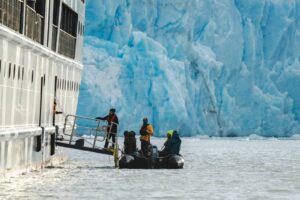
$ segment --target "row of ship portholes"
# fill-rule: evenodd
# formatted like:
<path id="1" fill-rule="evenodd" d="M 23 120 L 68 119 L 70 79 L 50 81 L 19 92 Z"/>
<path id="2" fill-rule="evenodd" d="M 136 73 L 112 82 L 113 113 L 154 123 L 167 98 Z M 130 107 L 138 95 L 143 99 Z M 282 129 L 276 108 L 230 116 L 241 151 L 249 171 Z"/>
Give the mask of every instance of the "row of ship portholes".
<path id="1" fill-rule="evenodd" d="M 78 82 L 62 79 L 57 79 L 57 85 L 56 83 L 57 89 L 71 91 L 75 91 L 75 92 L 79 91 L 79 83 L 76 83 Z"/>
<path id="2" fill-rule="evenodd" d="M 8 70 L 6 74 L 1 58 L 0 61 L 0 76 L 2 73 L 4 78 L 5 77 L 7 73 L 7 77 L 8 79 L 17 80 L 24 80 L 24 75 L 25 77 L 24 71 L 24 67 L 16 66 L 15 64 L 9 63 L 8 68 Z M 31 70 L 31 83 L 33 83 L 34 77 L 34 72 L 35 71 Z"/>
<path id="3" fill-rule="evenodd" d="M 16 80 L 22 80 L 23 82 L 25 74 L 24 73 L 24 67 L 17 66 L 14 64 L 9 63 L 7 75 L 8 80 L 9 79 Z M 75 92 L 79 91 L 79 83 L 76 83 L 78 82 L 62 79 L 57 79 L 57 85 L 56 83 L 57 89 L 58 89 L 70 91 L 75 91 Z M 0 77 L 3 73 L 3 77 L 7 76 L 6 75 L 6 73 L 3 66 L 2 60 L 0 58 Z M 31 83 L 33 83 L 34 79 L 34 70 L 31 70 L 31 74 L 29 74 Z M 45 83 L 45 74 L 44 76 L 44 85 Z"/>

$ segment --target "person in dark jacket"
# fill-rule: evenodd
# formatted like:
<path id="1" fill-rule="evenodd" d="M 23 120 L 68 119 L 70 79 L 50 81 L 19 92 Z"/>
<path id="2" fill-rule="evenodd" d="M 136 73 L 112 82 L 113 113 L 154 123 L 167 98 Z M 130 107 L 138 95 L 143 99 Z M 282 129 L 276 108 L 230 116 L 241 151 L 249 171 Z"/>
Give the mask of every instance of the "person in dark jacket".
<path id="1" fill-rule="evenodd" d="M 131 155 L 137 150 L 136 143 L 135 132 L 133 131 L 125 131 L 124 134 L 124 153 L 127 154 Z"/>
<path id="2" fill-rule="evenodd" d="M 97 117 L 96 119 L 102 120 L 106 120 L 108 124 L 106 132 L 107 132 L 107 134 L 105 142 L 104 148 L 108 148 L 108 146 L 110 138 L 112 138 L 112 143 L 113 141 L 112 148 L 114 148 L 115 141 L 115 137 L 117 133 L 118 125 L 119 123 L 118 118 L 115 112 L 117 111 L 113 108 L 111 108 L 108 115 L 104 117 Z"/>
<path id="3" fill-rule="evenodd" d="M 164 143 L 163 150 L 159 152 L 160 157 L 161 156 L 165 156 L 169 154 L 170 154 L 171 142 L 172 136 L 174 131 L 173 130 L 169 130 L 167 133 L 167 139 Z"/>
<path id="4" fill-rule="evenodd" d="M 172 138 L 170 142 L 170 154 L 176 154 L 178 155 L 180 151 L 181 145 L 181 140 L 177 131 L 174 130 L 173 133 Z"/>
<path id="5" fill-rule="evenodd" d="M 154 130 L 151 124 L 148 123 L 148 119 L 146 118 L 143 119 L 143 124 L 140 130 L 140 133 L 141 149 L 144 156 L 147 156 L 148 152 L 148 147 L 150 144 L 150 139 L 154 132 Z"/>

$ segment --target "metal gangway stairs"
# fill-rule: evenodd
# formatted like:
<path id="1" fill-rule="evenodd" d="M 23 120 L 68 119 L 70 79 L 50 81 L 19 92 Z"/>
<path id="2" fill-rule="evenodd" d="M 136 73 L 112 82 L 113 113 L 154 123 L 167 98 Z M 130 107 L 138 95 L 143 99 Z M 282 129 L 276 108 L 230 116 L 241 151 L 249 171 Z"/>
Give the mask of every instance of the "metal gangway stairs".
<path id="1" fill-rule="evenodd" d="M 57 135 L 56 141 L 56 145 L 61 147 L 97 153 L 114 156 L 115 167 L 118 167 L 119 152 L 118 139 L 118 133 L 113 133 L 111 132 L 113 124 L 118 130 L 118 124 L 112 122 L 110 126 L 108 124 L 105 120 L 101 120 L 88 117 L 73 115 L 66 115 L 65 120 L 64 126 L 62 134 Z M 115 143 L 109 141 L 110 148 L 104 148 L 103 145 L 105 141 L 109 138 L 110 134 L 115 134 Z"/>

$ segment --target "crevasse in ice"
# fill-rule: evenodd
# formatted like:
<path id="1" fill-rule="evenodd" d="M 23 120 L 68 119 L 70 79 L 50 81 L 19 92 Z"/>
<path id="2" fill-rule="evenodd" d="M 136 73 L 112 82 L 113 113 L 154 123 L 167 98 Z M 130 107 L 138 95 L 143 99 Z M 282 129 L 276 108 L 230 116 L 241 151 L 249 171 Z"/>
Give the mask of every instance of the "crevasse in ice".
<path id="1" fill-rule="evenodd" d="M 289 136 L 300 132 L 300 26 L 300 0 L 138 0 L 87 0 L 84 57 L 84 69 L 77 114 L 89 116 L 99 116 L 107 114 L 109 107 L 115 107 L 121 123 L 121 131 L 127 129 L 137 131 L 146 115 L 154 126 L 156 135 L 164 135 L 168 129 L 178 129 L 182 135 L 189 136 L 199 134 L 205 134 L 215 136 L 243 136 L 254 134 L 265 136 Z"/>

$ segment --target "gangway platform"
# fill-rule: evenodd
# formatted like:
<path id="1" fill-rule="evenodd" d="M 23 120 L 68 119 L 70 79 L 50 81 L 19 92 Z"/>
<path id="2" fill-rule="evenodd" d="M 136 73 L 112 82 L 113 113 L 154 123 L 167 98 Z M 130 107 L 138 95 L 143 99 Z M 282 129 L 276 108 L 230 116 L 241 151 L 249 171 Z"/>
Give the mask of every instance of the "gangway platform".
<path id="1" fill-rule="evenodd" d="M 84 151 L 97 153 L 101 154 L 114 156 L 115 167 L 117 167 L 119 158 L 118 155 L 119 151 L 118 144 L 117 133 L 111 133 L 112 126 L 116 126 L 118 131 L 118 124 L 112 122 L 109 124 L 104 120 L 95 119 L 93 118 L 74 115 L 67 115 L 65 118 L 64 128 L 63 129 L 63 133 L 62 137 L 57 137 L 56 141 L 56 145 L 61 147 L 74 149 Z M 115 134 L 115 143 L 110 142 L 108 143 L 114 147 L 112 148 L 103 148 L 103 142 L 105 142 L 107 138 L 109 138 L 110 134 Z M 85 120 L 84 125 L 77 124 L 78 120 Z M 101 146 L 97 145 L 101 142 Z"/>
<path id="2" fill-rule="evenodd" d="M 57 140 L 56 145 L 61 147 L 70 148 L 78 150 L 91 152 L 103 154 L 109 155 L 113 155 L 114 153 L 114 151 L 112 150 L 106 150 L 102 148 L 96 148 L 88 147 L 82 146 L 84 147 L 77 146 L 73 144 L 69 144 L 64 142 L 58 142 Z"/>

